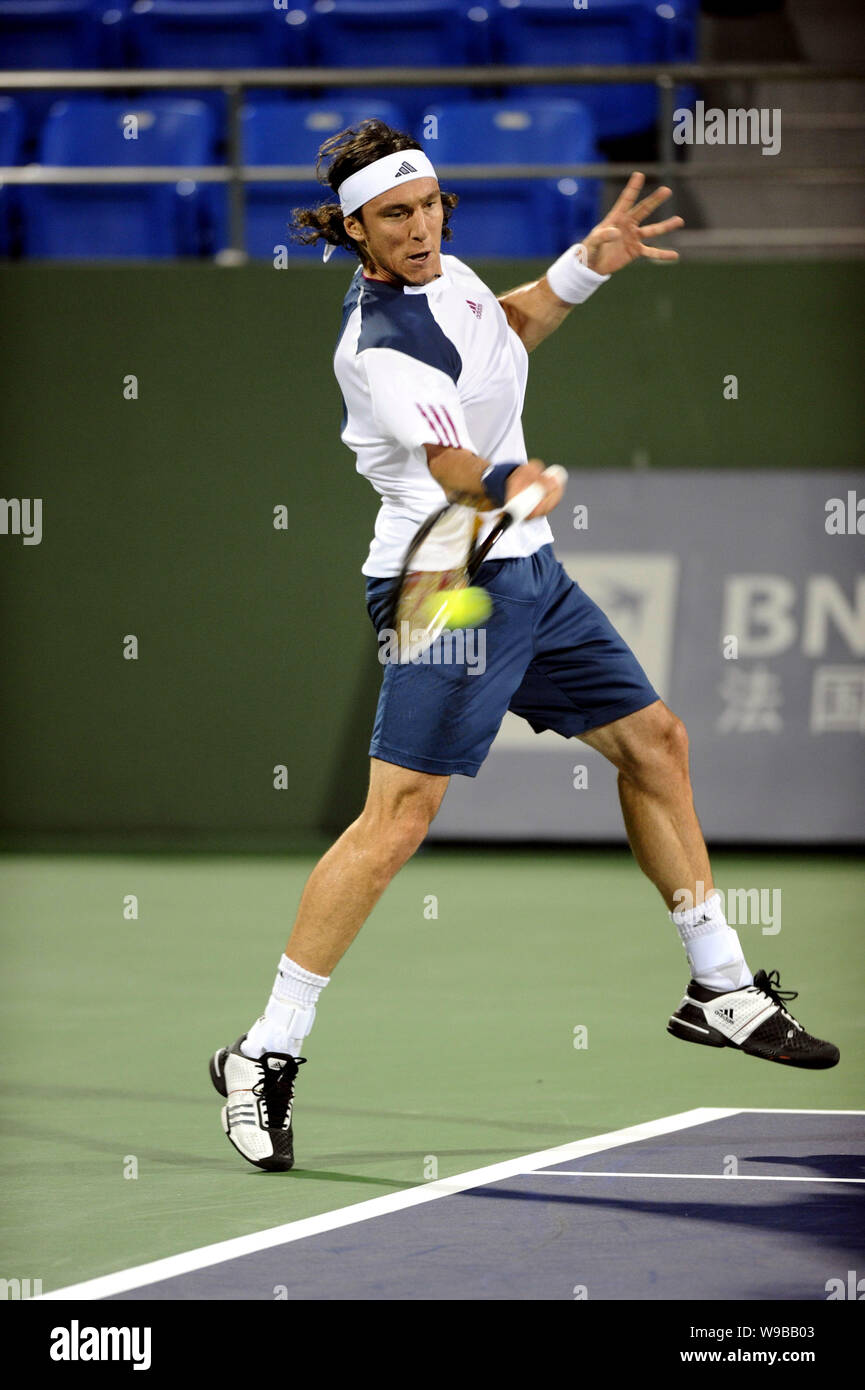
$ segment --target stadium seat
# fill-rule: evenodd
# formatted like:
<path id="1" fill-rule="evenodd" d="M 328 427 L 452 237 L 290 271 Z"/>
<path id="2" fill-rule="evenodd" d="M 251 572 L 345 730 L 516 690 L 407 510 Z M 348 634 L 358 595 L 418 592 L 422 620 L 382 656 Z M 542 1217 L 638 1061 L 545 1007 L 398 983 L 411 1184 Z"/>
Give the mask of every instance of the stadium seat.
<path id="1" fill-rule="evenodd" d="M 311 13 L 311 31 L 314 62 L 324 67 L 407 67 L 432 66 L 453 67 L 490 61 L 489 7 L 465 0 L 315 0 Z M 429 105 L 463 95 L 466 89 L 412 87 L 363 89 L 369 100 L 395 100 L 407 112 L 411 126 Z M 357 96 L 357 89 L 333 88 L 329 94 L 340 99 Z"/>
<path id="2" fill-rule="evenodd" d="M 340 103 L 287 101 L 277 98 L 262 98 L 246 105 L 242 119 L 244 160 L 251 165 L 298 164 L 314 169 L 320 146 L 330 136 L 368 117 L 377 117 L 398 128 L 406 125 L 402 111 L 395 104 L 369 102 L 356 99 Z M 290 255 L 321 258 L 322 248 L 308 248 L 290 241 L 287 224 L 292 208 L 336 199 L 329 188 L 316 183 L 280 183 L 248 183 L 246 191 L 246 247 L 251 256 L 272 259 L 276 246 L 286 246 Z M 226 199 L 222 196 L 219 245 L 227 245 Z"/>
<path id="3" fill-rule="evenodd" d="M 0 69 L 15 70 L 120 67 L 124 61 L 121 30 L 123 0 L 0 0 Z M 16 94 L 23 120 L 24 160 L 34 158 L 39 130 L 49 109 L 61 95 L 73 95 L 56 89 L 51 91 L 23 90 Z"/>
<path id="4" fill-rule="evenodd" d="M 311 16 L 315 60 L 322 66 L 454 66 L 471 61 L 479 25 L 468 17 L 469 6 L 462 0 L 314 0 Z"/>
<path id="5" fill-rule="evenodd" d="M 23 123 L 19 104 L 15 98 L 8 96 L 0 96 L 0 166 L 15 166 L 20 160 Z"/>
<path id="6" fill-rule="evenodd" d="M 655 63 L 693 58 L 696 29 L 695 0 L 669 0 L 668 4 L 651 0 L 587 0 L 585 8 L 577 9 L 573 0 L 495 0 L 494 37 L 498 59 L 504 63 L 549 65 L 566 63 L 609 64 Z M 535 88 L 533 92 L 568 96 L 583 102 L 594 114 L 598 139 L 638 134 L 652 127 L 657 120 L 658 100 L 654 86 L 581 84 L 564 87 Z"/>
<path id="7" fill-rule="evenodd" d="M 121 53 L 117 39 L 120 6 L 110 0 L 0 0 L 0 64 L 5 70 L 87 68 L 120 65 Z"/>
<path id="8" fill-rule="evenodd" d="M 286 0 L 278 9 L 272 0 L 132 0 L 126 29 L 128 63 L 136 67 L 177 68 L 301 67 L 308 66 L 308 0 Z M 174 94 L 201 100 L 211 108 L 217 123 L 219 153 L 225 150 L 227 135 L 227 104 L 223 91 L 197 88 Z"/>
<path id="9" fill-rule="evenodd" d="M 444 176 L 441 186 L 458 194 L 461 201 L 453 217 L 453 239 L 446 247 L 458 256 L 533 256 L 559 253 L 598 222 L 601 186 L 594 180 L 459 180 Z M 599 157 L 595 148 L 593 121 L 587 109 L 575 100 L 528 98 L 510 101 L 456 102 L 431 111 L 437 122 L 437 140 L 428 144 L 428 152 L 438 167 L 448 164 L 542 163 L 595 162 Z"/>
<path id="10" fill-rule="evenodd" d="M 0 96 L 0 166 L 12 166 L 21 162 L 24 123 L 20 105 L 12 97 Z M 13 185 L 8 187 L 0 185 L 0 256 L 9 256 L 15 248 L 17 240 L 18 188 Z"/>
<path id="11" fill-rule="evenodd" d="M 698 45 L 700 0 L 668 0 L 658 7 L 664 18 L 670 22 L 669 39 L 670 50 L 667 57 L 677 62 L 693 62 L 697 60 Z"/>
<path id="12" fill-rule="evenodd" d="M 25 254 L 40 257 L 88 258 L 165 257 L 201 253 L 203 205 L 198 184 L 183 180 L 175 185 L 49 185 L 22 188 Z M 150 96 L 143 98 L 76 97 L 54 104 L 45 123 L 39 154 L 40 163 L 51 165 L 203 165 L 213 162 L 213 116 L 202 102 Z M 137 138 L 128 138 L 124 131 L 136 128 L 128 120 L 137 117 Z"/>
<path id="13" fill-rule="evenodd" d="M 291 0 L 291 4 L 277 7 L 272 0 L 134 0 L 130 8 L 127 27 L 128 58 L 131 65 L 140 67 L 217 68 L 302 66 L 308 62 L 307 34 L 309 26 L 306 0 Z"/>

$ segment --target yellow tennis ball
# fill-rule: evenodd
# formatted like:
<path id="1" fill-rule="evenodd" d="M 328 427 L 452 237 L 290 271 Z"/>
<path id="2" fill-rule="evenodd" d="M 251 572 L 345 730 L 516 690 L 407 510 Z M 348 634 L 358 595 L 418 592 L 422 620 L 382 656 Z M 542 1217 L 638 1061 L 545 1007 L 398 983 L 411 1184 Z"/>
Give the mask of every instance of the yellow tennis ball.
<path id="1" fill-rule="evenodd" d="M 444 590 L 430 597 L 425 606 L 428 610 L 427 621 L 445 602 L 444 626 L 449 629 L 473 628 L 482 625 L 492 612 L 493 605 L 489 595 L 485 589 L 478 587 L 467 587 L 459 589 Z"/>

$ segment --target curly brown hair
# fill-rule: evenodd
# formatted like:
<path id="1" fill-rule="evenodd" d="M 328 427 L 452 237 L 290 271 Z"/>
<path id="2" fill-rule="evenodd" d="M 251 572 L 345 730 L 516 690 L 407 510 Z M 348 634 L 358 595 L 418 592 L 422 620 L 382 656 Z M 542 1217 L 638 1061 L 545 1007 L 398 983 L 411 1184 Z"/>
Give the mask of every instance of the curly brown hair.
<path id="1" fill-rule="evenodd" d="M 370 118 L 331 137 L 321 146 L 316 165 L 316 172 L 319 182 L 336 192 L 343 181 L 371 163 L 391 153 L 424 148 L 413 137 L 393 129 L 381 120 Z M 294 208 L 289 225 L 293 241 L 303 244 L 314 244 L 320 240 L 347 250 L 359 258 L 364 267 L 369 264 L 362 247 L 347 234 L 344 228 L 342 211 L 338 202 L 325 202 L 314 208 Z M 452 193 L 442 192 L 441 199 L 444 213 L 442 234 L 443 240 L 450 240 L 452 232 L 449 226 L 450 217 L 458 202 L 458 196 Z M 362 209 L 358 209 L 353 215 L 363 222 Z"/>

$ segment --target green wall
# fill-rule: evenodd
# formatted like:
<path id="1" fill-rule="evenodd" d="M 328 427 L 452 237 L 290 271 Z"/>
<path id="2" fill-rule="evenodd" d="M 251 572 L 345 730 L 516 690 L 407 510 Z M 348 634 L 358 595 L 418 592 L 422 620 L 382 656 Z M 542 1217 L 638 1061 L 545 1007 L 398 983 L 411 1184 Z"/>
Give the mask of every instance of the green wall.
<path id="1" fill-rule="evenodd" d="M 375 498 L 338 438 L 341 404 L 330 361 L 350 266 L 346 260 L 323 268 L 24 265 L 0 269 L 5 378 L 2 420 L 3 497 L 43 498 L 43 540 L 33 547 L 2 534 L 2 845 L 57 843 L 242 847 L 305 844 L 348 823 L 363 802 L 368 740 L 380 673 L 359 574 L 376 510 Z M 534 355 L 524 419 L 529 453 L 570 467 L 732 468 L 853 468 L 859 464 L 865 412 L 862 389 L 864 264 L 639 266 L 619 275 Z M 498 262 L 477 268 L 498 292 L 537 275 L 543 265 Z M 273 508 L 288 506 L 292 530 L 273 529 Z M 122 659 L 126 634 L 139 637 L 139 660 Z M 737 375 L 739 400 L 723 399 L 723 377 Z M 272 787 L 276 764 L 288 766 L 289 790 Z M 138 400 L 123 399 L 126 375 L 138 377 Z"/>

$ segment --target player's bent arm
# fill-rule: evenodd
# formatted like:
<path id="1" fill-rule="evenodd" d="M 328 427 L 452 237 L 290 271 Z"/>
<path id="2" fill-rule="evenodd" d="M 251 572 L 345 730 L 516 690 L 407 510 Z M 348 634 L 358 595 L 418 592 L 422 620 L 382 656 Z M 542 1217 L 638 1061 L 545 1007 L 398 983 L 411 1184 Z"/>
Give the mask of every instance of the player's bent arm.
<path id="1" fill-rule="evenodd" d="M 452 501 L 474 506 L 479 511 L 496 510 L 498 505 L 487 496 L 482 479 L 484 472 L 491 467 L 489 461 L 468 450 L 426 443 L 425 447 L 430 472 Z M 564 492 L 561 485 L 544 476 L 544 465 L 541 460 L 534 459 L 516 467 L 506 479 L 505 496 L 508 500 L 536 480 L 543 479 L 547 488 L 547 495 L 531 514 L 532 518 L 546 515 L 558 504 Z"/>
<path id="2" fill-rule="evenodd" d="M 540 280 L 517 288 L 499 299 L 511 327 L 521 339 L 529 352 L 559 327 L 574 306 L 585 301 L 610 276 L 598 273 L 589 265 L 587 247 L 580 242 L 563 253 Z"/>
<path id="3" fill-rule="evenodd" d="M 432 475 L 449 496 L 450 500 L 474 505 L 480 510 L 492 510 L 493 504 L 486 496 L 482 481 L 483 472 L 490 466 L 489 462 L 469 450 L 426 443 L 425 447 L 429 468 Z"/>
<path id="4" fill-rule="evenodd" d="M 498 298 L 510 325 L 529 353 L 562 324 L 575 305 L 565 303 L 553 292 L 545 276 L 539 280 L 519 287 Z"/>

